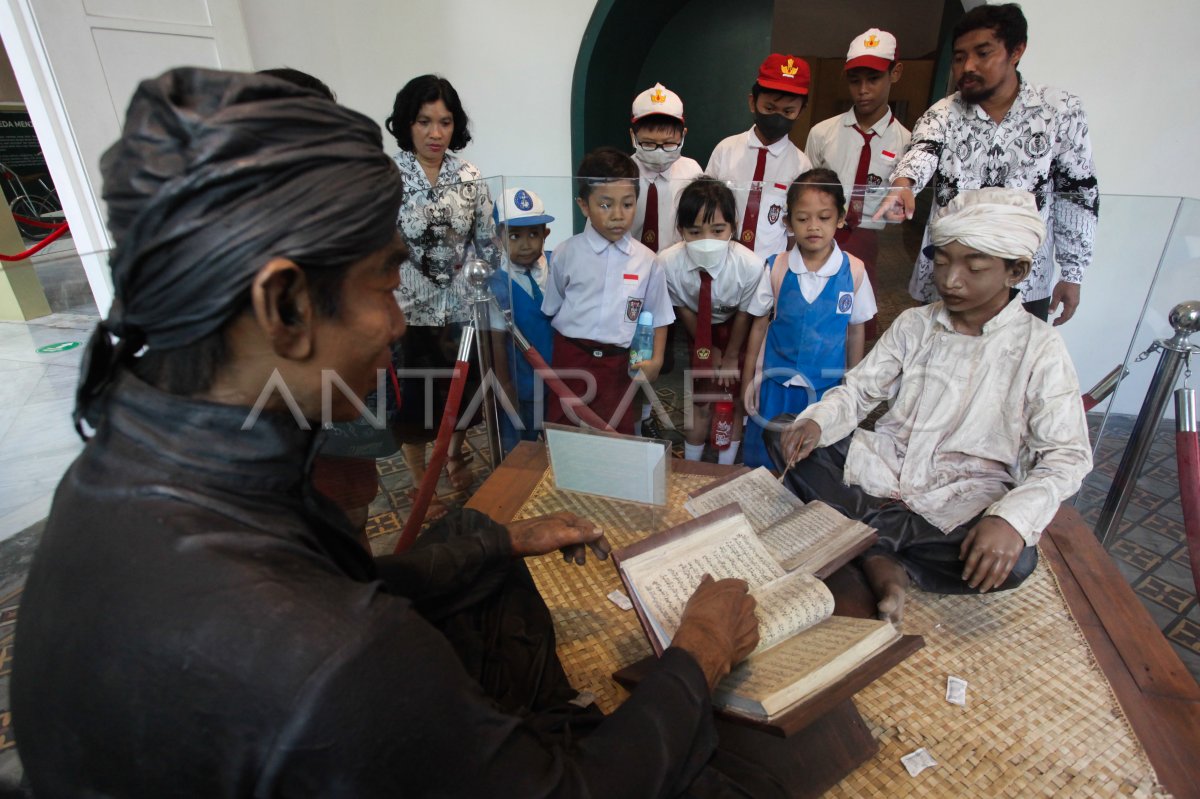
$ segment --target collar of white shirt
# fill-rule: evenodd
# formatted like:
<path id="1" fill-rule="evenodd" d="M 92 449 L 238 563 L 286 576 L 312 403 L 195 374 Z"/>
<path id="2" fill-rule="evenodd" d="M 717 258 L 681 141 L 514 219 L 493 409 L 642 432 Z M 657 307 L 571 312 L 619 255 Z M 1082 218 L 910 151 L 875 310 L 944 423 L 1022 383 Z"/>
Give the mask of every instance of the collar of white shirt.
<path id="1" fill-rule="evenodd" d="M 615 242 L 610 241 L 600 234 L 594 227 L 589 220 L 586 224 L 584 233 L 585 239 L 596 254 L 601 254 L 608 246 L 615 246 L 623 255 L 629 255 L 632 249 L 631 238 L 628 232 L 620 239 Z"/>
<path id="2" fill-rule="evenodd" d="M 782 155 L 788 146 L 792 145 L 791 141 L 789 136 L 786 135 L 777 141 L 765 147 L 770 155 L 777 157 Z M 746 134 L 747 138 L 746 144 L 748 148 L 752 150 L 763 149 L 764 145 L 757 135 L 753 126 Z"/>
<path id="3" fill-rule="evenodd" d="M 829 257 L 821 267 L 815 273 L 810 271 L 804 263 L 803 258 L 798 250 L 790 251 L 788 259 L 788 270 L 800 275 L 812 275 L 817 277 L 828 278 L 837 274 L 842 265 L 842 252 L 836 242 L 834 242 L 832 251 Z"/>
<path id="4" fill-rule="evenodd" d="M 1024 309 L 1020 295 L 1011 300 L 997 315 L 984 324 L 981 334 L 986 336 L 995 332 L 1022 318 L 1021 314 L 1027 313 Z M 939 301 L 935 316 L 935 321 L 948 331 L 955 332 L 950 316 L 943 303 Z"/>
<path id="5" fill-rule="evenodd" d="M 893 120 L 893 114 L 889 108 L 883 117 L 868 129 L 881 137 Z M 854 128 L 858 125 L 856 117 L 853 108 L 843 114 L 842 121 L 842 126 Z"/>

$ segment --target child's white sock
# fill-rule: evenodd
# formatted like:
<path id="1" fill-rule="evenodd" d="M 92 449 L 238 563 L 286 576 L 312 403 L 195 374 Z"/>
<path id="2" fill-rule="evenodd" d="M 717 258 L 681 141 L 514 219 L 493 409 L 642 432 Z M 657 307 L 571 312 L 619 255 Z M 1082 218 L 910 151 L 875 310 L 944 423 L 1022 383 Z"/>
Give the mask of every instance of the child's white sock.
<path id="1" fill-rule="evenodd" d="M 705 446 L 705 443 L 693 444 L 684 442 L 685 460 L 698 461 L 702 458 Z"/>
<path id="2" fill-rule="evenodd" d="M 724 465 L 733 465 L 740 447 L 741 441 L 732 441 L 726 449 L 719 451 L 718 458 L 718 463 Z"/>

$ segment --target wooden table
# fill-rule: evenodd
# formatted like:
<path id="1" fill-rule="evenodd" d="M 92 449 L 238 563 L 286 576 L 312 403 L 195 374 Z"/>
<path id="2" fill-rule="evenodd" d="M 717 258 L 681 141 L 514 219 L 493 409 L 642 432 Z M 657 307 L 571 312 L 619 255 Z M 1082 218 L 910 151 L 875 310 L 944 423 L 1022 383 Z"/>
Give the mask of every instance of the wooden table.
<path id="1" fill-rule="evenodd" d="M 1176 797 L 1200 797 L 1200 689 L 1075 508 L 1065 504 L 1041 539 L 1041 550 L 1059 581 L 1066 601 L 1163 785 Z M 528 498 L 545 472 L 547 458 L 541 445 L 521 443 L 479 489 L 467 505 L 503 523 L 511 520 Z M 839 597 L 839 614 L 860 615 L 863 585 L 836 574 L 830 585 Z M 730 467 L 687 461 L 672 461 L 672 469 L 717 477 L 726 474 Z M 845 749 L 835 768 L 859 756 L 867 742 L 860 737 L 850 742 L 834 742 L 832 757 L 837 758 L 837 748 Z M 864 726 L 861 732 L 874 745 Z"/>

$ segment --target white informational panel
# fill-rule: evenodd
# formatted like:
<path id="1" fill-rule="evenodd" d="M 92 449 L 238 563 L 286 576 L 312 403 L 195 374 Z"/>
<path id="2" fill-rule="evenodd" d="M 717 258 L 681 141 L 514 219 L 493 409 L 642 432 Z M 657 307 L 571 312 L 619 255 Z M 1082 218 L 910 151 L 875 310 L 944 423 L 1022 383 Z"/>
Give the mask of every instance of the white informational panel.
<path id="1" fill-rule="evenodd" d="M 670 442 L 552 424 L 545 424 L 545 434 L 556 488 L 646 504 L 662 506 L 667 502 L 667 469 L 670 456 Z"/>

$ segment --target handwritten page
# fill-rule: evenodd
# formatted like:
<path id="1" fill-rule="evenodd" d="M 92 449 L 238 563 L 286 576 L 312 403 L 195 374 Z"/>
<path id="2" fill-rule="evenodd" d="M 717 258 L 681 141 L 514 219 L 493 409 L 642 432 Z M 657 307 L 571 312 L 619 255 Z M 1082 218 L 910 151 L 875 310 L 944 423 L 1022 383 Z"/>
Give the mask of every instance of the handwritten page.
<path id="1" fill-rule="evenodd" d="M 871 528 L 860 522 L 850 519 L 831 507 L 819 501 L 813 501 L 774 524 L 772 528 L 761 534 L 761 539 L 768 550 L 789 572 L 809 563 L 819 566 L 850 540 L 872 535 Z"/>
<path id="2" fill-rule="evenodd" d="M 886 621 L 833 616 L 761 653 L 755 654 L 737 666 L 719 685 L 714 696 L 714 701 L 759 717 L 769 717 L 835 681 L 898 636 L 894 627 Z"/>
<path id="3" fill-rule="evenodd" d="M 751 592 L 758 603 L 756 614 L 760 623 L 760 643 L 753 652 L 762 652 L 833 615 L 835 598 L 825 584 L 811 575 L 798 572 L 776 580 Z"/>
<path id="4" fill-rule="evenodd" d="M 760 467 L 727 483 L 688 499 L 684 505 L 694 518 L 734 503 L 738 504 L 756 532 L 760 534 L 778 521 L 798 509 L 804 507 L 804 503 L 779 483 L 766 468 Z"/>
<path id="5" fill-rule="evenodd" d="M 626 560 L 622 567 L 634 588 L 661 644 L 667 646 L 677 629 L 684 607 L 706 573 L 715 579 L 736 578 L 746 580 L 752 591 L 784 576 L 785 572 L 771 556 L 742 516 L 735 516 L 637 557 Z"/>
<path id="6" fill-rule="evenodd" d="M 655 505 L 665 505 L 667 494 L 667 444 L 639 437 L 591 432 L 560 426 L 547 425 L 545 431 L 556 488 Z"/>

